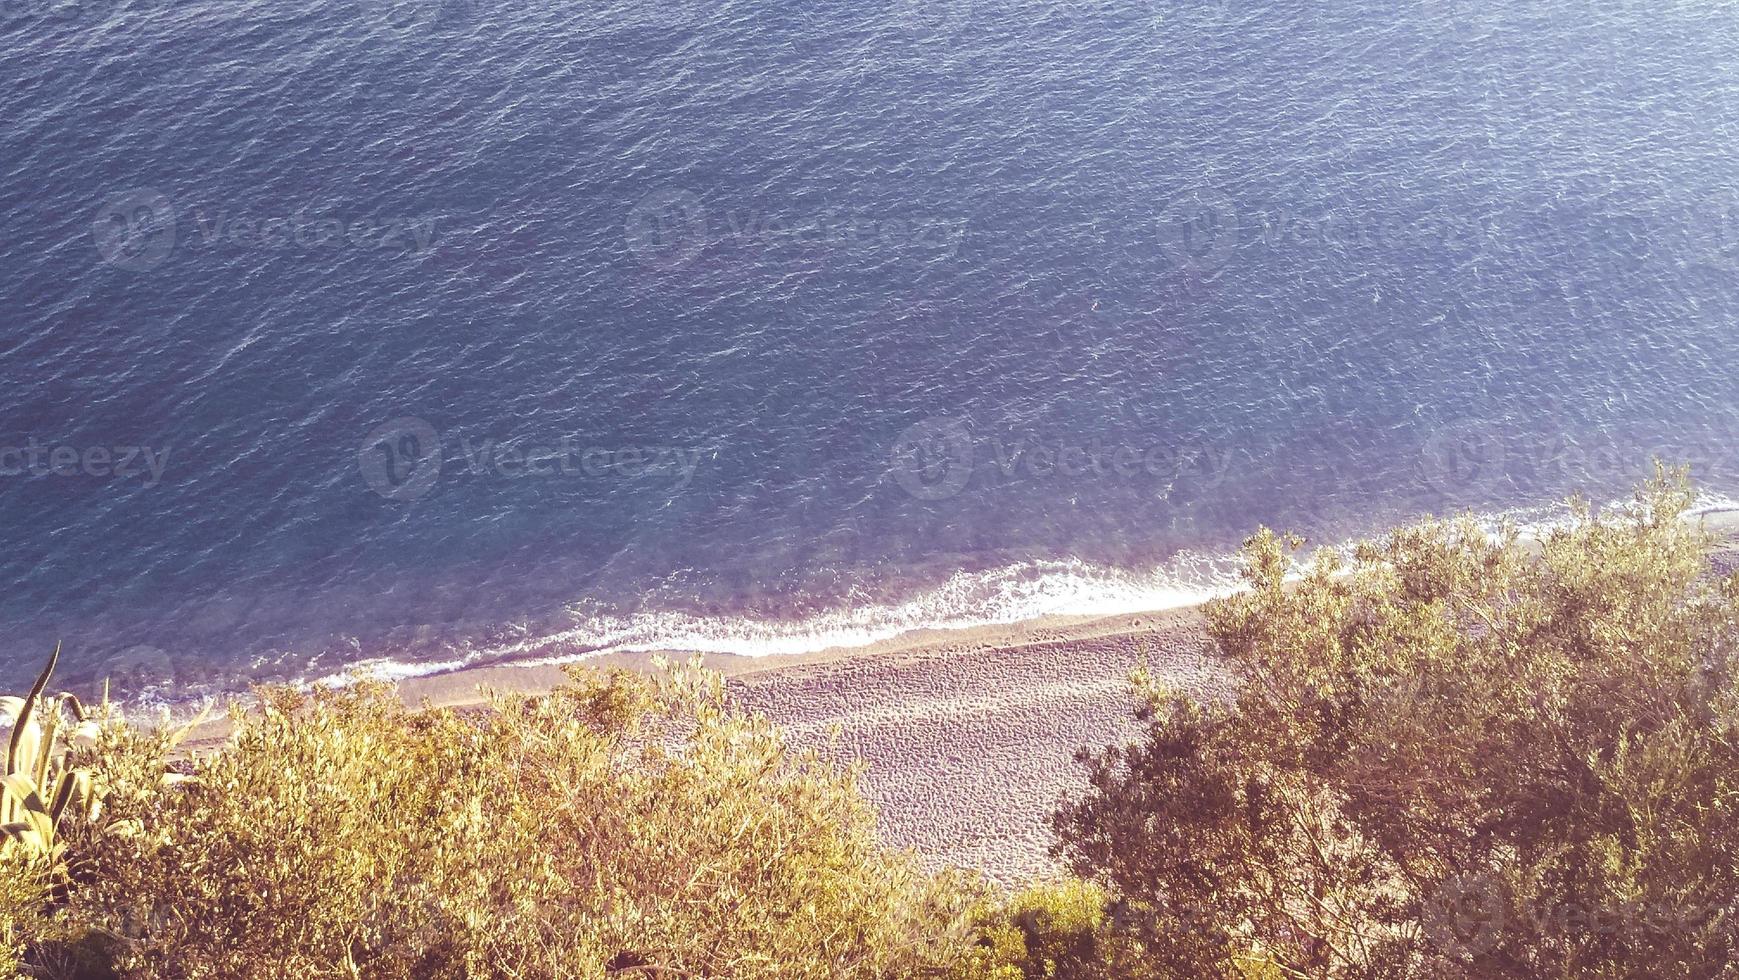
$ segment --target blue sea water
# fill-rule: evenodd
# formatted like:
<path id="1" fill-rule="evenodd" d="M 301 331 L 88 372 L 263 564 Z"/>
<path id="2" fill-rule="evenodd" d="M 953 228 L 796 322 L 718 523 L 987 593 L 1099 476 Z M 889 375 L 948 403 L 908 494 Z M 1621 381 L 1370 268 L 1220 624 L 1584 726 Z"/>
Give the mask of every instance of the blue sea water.
<path id="1" fill-rule="evenodd" d="M 399 673 L 645 645 L 756 653 L 802 649 L 918 626 L 1166 605 L 1223 585 L 1237 542 L 1260 522 L 1336 542 L 1443 509 L 1530 514 L 1573 490 L 1609 500 L 1645 474 L 1652 455 L 1690 463 L 1714 505 L 1738 488 L 1739 10 L 1730 3 L 1046 0 L 592 0 L 0 0 L 0 675 L 15 688 L 58 638 L 73 681 L 109 674 L 159 696 L 187 696 L 264 677 L 324 677 L 360 663 Z"/>

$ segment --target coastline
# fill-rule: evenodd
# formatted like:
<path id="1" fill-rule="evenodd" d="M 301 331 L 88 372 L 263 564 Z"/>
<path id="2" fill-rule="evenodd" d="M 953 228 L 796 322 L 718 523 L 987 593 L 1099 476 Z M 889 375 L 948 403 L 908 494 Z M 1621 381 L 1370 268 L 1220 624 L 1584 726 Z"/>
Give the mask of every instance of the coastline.
<path id="1" fill-rule="evenodd" d="M 707 654 L 702 662 L 726 676 L 729 693 L 740 706 L 765 713 L 786 731 L 794 748 L 816 747 L 841 764 L 862 762 L 864 795 L 879 808 L 882 839 L 891 846 L 913 848 L 930 868 L 956 866 L 982 869 L 994 880 L 1012 884 L 1050 873 L 1048 816 L 1065 794 L 1085 789 L 1084 772 L 1072 761 L 1077 748 L 1125 742 L 1136 733 L 1129 675 L 1141 666 L 1182 689 L 1206 697 L 1229 691 L 1229 676 L 1214 662 L 1200 604 L 1150 612 L 1099 616 L 1055 616 L 1002 625 L 918 630 L 868 645 L 759 657 Z M 534 693 L 550 690 L 567 679 L 561 666 L 504 664 L 400 680 L 396 690 L 409 703 L 458 708 L 481 706 L 487 691 Z M 613 653 L 585 661 L 587 666 L 650 670 L 659 652 Z M 192 753 L 215 748 L 230 734 L 227 718 L 205 723 L 183 747 Z"/>
<path id="2" fill-rule="evenodd" d="M 816 747 L 840 763 L 862 762 L 864 794 L 879 808 L 884 842 L 914 849 L 930 867 L 974 867 L 1007 884 L 1032 879 L 1057 869 L 1046 853 L 1049 815 L 1064 796 L 1085 789 L 1084 771 L 1073 759 L 1078 748 L 1127 743 L 1138 731 L 1129 676 L 1139 667 L 1181 690 L 1205 698 L 1229 694 L 1232 680 L 1207 639 L 1204 601 L 1152 611 L 1103 615 L 1053 615 L 1004 624 L 914 630 L 869 644 L 760 656 L 707 653 L 702 662 L 725 675 L 733 700 L 778 722 L 796 747 Z M 505 663 L 401 679 L 396 689 L 408 703 L 463 708 L 483 704 L 486 691 L 540 693 L 563 683 L 567 676 L 560 665 Z M 1724 510 L 1698 515 L 1720 542 L 1710 561 L 1723 574 L 1739 568 L 1739 511 Z M 691 651 L 608 653 L 583 661 L 589 667 L 650 670 L 657 655 L 686 660 Z M 214 746 L 229 734 L 227 720 L 205 724 L 187 746 L 194 751 Z"/>

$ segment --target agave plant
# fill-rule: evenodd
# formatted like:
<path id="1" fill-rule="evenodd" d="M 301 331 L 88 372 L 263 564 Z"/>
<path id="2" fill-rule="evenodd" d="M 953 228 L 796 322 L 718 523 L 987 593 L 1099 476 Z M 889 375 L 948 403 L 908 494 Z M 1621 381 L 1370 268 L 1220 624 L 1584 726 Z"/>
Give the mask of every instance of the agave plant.
<path id="1" fill-rule="evenodd" d="M 59 644 L 26 698 L 0 697 L 0 720 L 10 720 L 12 728 L 7 750 L 5 773 L 0 779 L 0 851 L 22 847 L 30 855 L 58 863 L 65 850 L 58 833 L 70 817 L 93 823 L 98 820 L 108 788 L 98 774 L 87 767 L 75 767 L 68 762 L 71 747 L 97 745 L 106 727 L 122 725 L 120 713 L 109 701 L 107 689 L 97 711 L 91 713 L 75 695 L 62 692 L 48 697 L 43 693 L 58 662 Z M 179 728 L 162 730 L 161 751 L 169 753 L 209 716 L 209 706 Z M 105 833 L 126 834 L 139 832 L 138 820 L 124 820 L 105 827 Z M 166 788 L 195 781 L 191 776 L 165 770 L 159 784 Z"/>
<path id="2" fill-rule="evenodd" d="M 11 720 L 12 730 L 7 749 L 5 773 L 0 779 L 0 849 L 22 847 L 35 856 L 58 862 L 64 850 L 58 831 L 70 814 L 90 821 L 96 818 L 102 801 L 89 769 L 70 767 L 67 759 L 69 746 L 78 740 L 95 740 L 101 730 L 77 697 L 67 692 L 45 697 L 43 693 L 58 662 L 59 644 L 26 698 L 0 697 L 0 715 Z"/>

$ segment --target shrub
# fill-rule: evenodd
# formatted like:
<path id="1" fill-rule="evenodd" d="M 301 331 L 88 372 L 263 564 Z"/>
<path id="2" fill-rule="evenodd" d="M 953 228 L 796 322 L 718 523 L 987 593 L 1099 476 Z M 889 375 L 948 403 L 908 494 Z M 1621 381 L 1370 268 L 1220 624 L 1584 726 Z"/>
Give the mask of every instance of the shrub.
<path id="1" fill-rule="evenodd" d="M 957 971 L 958 980 L 1081 980 L 1124 976 L 1113 964 L 1116 957 L 1108 929 L 1107 896 L 1099 887 L 1077 880 L 1036 884 L 1011 896 L 987 899 L 977 912 L 974 949 Z"/>
<path id="2" fill-rule="evenodd" d="M 910 856 L 878 847 L 871 810 L 857 793 L 854 774 L 790 749 L 767 721 L 730 708 L 717 675 L 685 667 L 657 677 L 575 670 L 573 684 L 543 697 L 498 697 L 486 713 L 409 709 L 380 685 L 314 692 L 267 691 L 255 711 L 235 713 L 236 734 L 227 748 L 197 762 L 182 793 L 139 792 L 116 799 L 111 808 L 144 829 L 132 837 L 88 836 L 75 842 L 99 872 L 78 883 L 68 915 L 117 936 L 113 965 L 123 975 L 147 977 L 524 977 L 679 976 L 794 978 L 916 976 L 943 970 L 960 951 L 970 893 L 961 882 L 922 874 Z M 157 747 L 114 743 L 109 748 L 121 767 L 148 773 Z"/>
<path id="3" fill-rule="evenodd" d="M 1725 977 L 1739 953 L 1739 694 L 1731 652 L 1739 611 L 1739 579 L 1715 580 L 1708 572 L 1708 537 L 1684 516 L 1691 498 L 1684 475 L 1661 473 L 1622 515 L 1597 516 L 1578 503 L 1573 520 L 1532 548 L 1510 527 L 1490 536 L 1470 521 L 1428 521 L 1357 549 L 1350 562 L 1320 552 L 1299 580 L 1286 577 L 1301 542 L 1262 531 L 1247 544 L 1249 590 L 1210 607 L 1210 633 L 1241 679 L 1235 704 L 1201 704 L 1148 684 L 1144 736 L 1134 745 L 1085 755 L 1092 789 L 1057 815 L 1058 854 L 1120 895 L 1122 933 L 1155 976 L 1219 976 L 1236 967 L 1309 977 Z"/>
<path id="4" fill-rule="evenodd" d="M 50 895 L 50 873 L 44 862 L 31 855 L 18 850 L 0 850 L 0 976 L 15 976 L 19 973 L 27 947 L 49 934 L 47 908 Z"/>
<path id="5" fill-rule="evenodd" d="M 106 697 L 95 710 L 88 710 L 75 695 L 45 691 L 60 658 L 58 645 L 26 697 L 0 697 L 0 718 L 8 723 L 4 774 L 0 774 L 0 976 L 20 973 L 26 951 L 34 948 L 39 958 L 66 959 L 61 950 L 71 942 L 58 911 L 77 878 L 89 871 L 84 863 L 67 858 L 67 840 L 82 835 L 85 840 L 137 830 L 129 821 L 109 819 L 103 806 L 115 784 L 98 773 L 102 743 L 125 729 Z M 156 792 L 167 778 L 160 759 L 187 730 L 163 730 L 149 739 L 161 749 L 151 770 L 137 773 Z"/>

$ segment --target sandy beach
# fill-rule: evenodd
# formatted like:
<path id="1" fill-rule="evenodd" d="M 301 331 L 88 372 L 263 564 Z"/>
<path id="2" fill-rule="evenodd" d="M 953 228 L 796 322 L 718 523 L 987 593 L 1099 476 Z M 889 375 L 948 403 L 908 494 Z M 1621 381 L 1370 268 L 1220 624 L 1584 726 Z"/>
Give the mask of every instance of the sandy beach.
<path id="1" fill-rule="evenodd" d="M 1130 675 L 1141 666 L 1180 689 L 1208 698 L 1229 691 L 1229 677 L 1214 659 L 1200 606 L 1106 617 L 1060 617 L 964 629 L 914 631 L 879 643 L 803 654 L 756 657 L 709 655 L 702 662 L 724 674 L 735 701 L 778 722 L 799 747 L 815 746 L 837 761 L 864 763 L 863 791 L 878 806 L 884 842 L 916 850 L 930 867 L 956 866 L 980 870 L 999 882 L 1018 883 L 1050 871 L 1048 817 L 1062 798 L 1085 787 L 1084 771 L 1073 759 L 1079 747 L 1126 743 L 1137 731 Z M 482 703 L 485 691 L 541 692 L 567 680 L 561 666 L 510 664 L 467 669 L 398 682 L 399 693 L 409 703 L 458 708 Z M 657 653 L 611 654 L 586 661 L 588 666 L 651 670 Z M 195 752 L 213 749 L 228 736 L 228 720 L 214 718 L 184 746 Z M 685 660 L 692 655 L 673 651 L 662 655 Z"/>
<path id="2" fill-rule="evenodd" d="M 918 631 L 876 644 L 793 656 L 748 657 L 710 656 L 705 663 L 727 675 L 729 690 L 740 705 L 764 712 L 785 728 L 798 746 L 818 746 L 840 761 L 863 761 L 865 794 L 880 808 L 883 838 L 891 845 L 916 849 L 932 867 L 952 865 L 982 869 L 995 878 L 1012 883 L 1050 870 L 1048 816 L 1065 794 L 1084 788 L 1082 768 L 1072 760 L 1077 748 L 1124 742 L 1136 732 L 1129 676 L 1143 664 L 1181 689 L 1208 696 L 1227 690 L 1227 678 L 1211 656 L 1199 606 L 1142 614 L 1051 619 L 969 629 Z M 456 707 L 476 703 L 481 689 L 535 692 L 563 682 L 561 667 L 496 666 L 401 682 L 400 691 L 409 701 Z M 590 665 L 649 669 L 654 654 L 599 657 Z"/>

